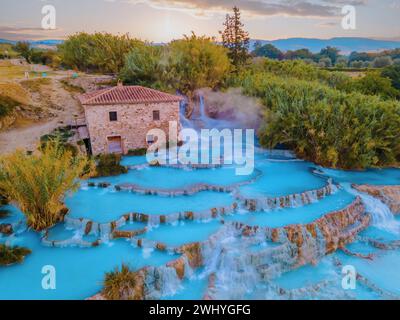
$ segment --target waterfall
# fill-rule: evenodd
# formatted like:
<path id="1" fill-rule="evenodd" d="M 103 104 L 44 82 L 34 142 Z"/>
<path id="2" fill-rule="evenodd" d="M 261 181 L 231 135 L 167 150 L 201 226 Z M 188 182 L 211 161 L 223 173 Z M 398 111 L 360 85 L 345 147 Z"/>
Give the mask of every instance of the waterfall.
<path id="1" fill-rule="evenodd" d="M 388 206 L 380 200 L 365 193 L 360 192 L 354 189 L 348 184 L 343 184 L 345 190 L 357 196 L 360 196 L 366 208 L 366 211 L 371 214 L 372 220 L 372 224 L 376 227 L 392 233 L 399 234 L 400 232 L 400 222 L 395 219 L 394 215 Z"/>
<path id="2" fill-rule="evenodd" d="M 199 94 L 199 120 L 206 122 L 208 118 L 205 113 L 205 107 L 204 96 L 201 94 Z"/>
<path id="3" fill-rule="evenodd" d="M 205 267 L 203 276 L 215 274 L 215 288 L 213 288 L 212 296 L 216 299 L 244 299 L 247 294 L 253 290 L 260 282 L 260 276 L 255 267 L 251 262 L 251 257 L 245 253 L 250 243 L 243 238 L 237 237 L 235 229 L 227 225 L 216 234 L 210 238 L 208 242 L 203 246 L 202 250 L 205 262 Z"/>

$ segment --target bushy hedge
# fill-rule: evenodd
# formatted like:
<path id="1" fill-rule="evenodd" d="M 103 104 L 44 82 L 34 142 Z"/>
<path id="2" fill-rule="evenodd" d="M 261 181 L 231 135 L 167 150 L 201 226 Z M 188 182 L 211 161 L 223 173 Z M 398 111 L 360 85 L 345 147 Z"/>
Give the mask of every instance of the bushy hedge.
<path id="1" fill-rule="evenodd" d="M 369 167 L 397 165 L 400 161 L 400 103 L 392 100 L 385 101 L 375 96 L 368 96 L 358 93 L 345 93 L 314 82 L 285 78 L 280 78 L 264 72 L 260 72 L 242 78 L 242 84 L 246 94 L 261 98 L 265 107 L 264 125 L 260 131 L 261 142 L 264 146 L 273 147 L 279 143 L 283 143 L 294 150 L 298 156 L 328 167 L 351 169 L 361 169 Z"/>
<path id="2" fill-rule="evenodd" d="M 121 165 L 120 166 L 121 156 L 117 154 L 105 154 L 99 156 L 96 168 L 96 176 L 99 177 L 114 176 L 122 174 L 127 173 L 127 168 Z"/>

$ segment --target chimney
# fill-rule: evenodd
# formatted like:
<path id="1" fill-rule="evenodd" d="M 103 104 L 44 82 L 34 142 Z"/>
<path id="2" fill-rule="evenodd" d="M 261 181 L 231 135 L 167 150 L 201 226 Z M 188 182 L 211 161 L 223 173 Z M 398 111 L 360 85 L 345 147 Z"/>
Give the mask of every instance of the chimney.
<path id="1" fill-rule="evenodd" d="M 123 87 L 123 83 L 122 80 L 118 79 L 117 86 L 119 87 Z"/>

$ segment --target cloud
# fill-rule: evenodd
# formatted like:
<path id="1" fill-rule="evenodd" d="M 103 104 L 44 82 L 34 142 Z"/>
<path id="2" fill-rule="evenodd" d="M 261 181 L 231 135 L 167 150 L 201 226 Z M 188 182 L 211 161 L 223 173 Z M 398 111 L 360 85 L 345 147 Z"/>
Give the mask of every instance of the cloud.
<path id="1" fill-rule="evenodd" d="M 366 4 L 368 0 L 276 0 L 238 0 L 234 1 L 230 0 L 122 0 L 134 4 L 146 4 L 154 8 L 160 9 L 184 11 L 197 16 L 212 16 L 217 13 L 224 14 L 229 11 L 236 4 L 246 16 L 260 17 L 277 15 L 301 17 L 318 17 L 325 18 L 339 15 L 343 5 L 353 5 L 357 6 Z"/>
<path id="2" fill-rule="evenodd" d="M 29 39 L 33 40 L 51 38 L 55 37 L 59 38 L 62 34 L 62 29 L 47 30 L 37 27 L 18 27 L 0 26 L 0 38 L 3 38 L 11 40 L 24 40 Z"/>

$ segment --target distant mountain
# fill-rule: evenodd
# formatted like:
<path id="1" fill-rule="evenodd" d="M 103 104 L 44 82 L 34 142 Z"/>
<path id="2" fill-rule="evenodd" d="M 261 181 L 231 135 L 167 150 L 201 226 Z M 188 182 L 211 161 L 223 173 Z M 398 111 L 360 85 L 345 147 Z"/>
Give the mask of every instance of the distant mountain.
<path id="1" fill-rule="evenodd" d="M 53 39 L 49 39 L 51 40 L 25 40 L 28 42 L 34 47 L 44 47 L 42 46 L 49 47 L 53 47 L 58 45 L 64 42 L 63 40 Z M 17 41 L 10 40 L 4 39 L 0 39 L 0 43 L 4 43 L 15 44 Z"/>
<path id="2" fill-rule="evenodd" d="M 252 51 L 256 42 L 259 41 L 264 45 L 270 43 L 282 51 L 295 50 L 305 48 L 309 49 L 312 53 L 318 53 L 323 48 L 330 46 L 338 48 L 342 54 L 348 54 L 353 51 L 364 52 L 373 52 L 391 49 L 400 48 L 400 41 L 379 40 L 366 38 L 348 37 L 336 37 L 338 38 L 326 39 L 302 38 L 296 38 L 282 39 L 270 41 L 266 40 L 251 40 L 250 45 Z"/>
<path id="3" fill-rule="evenodd" d="M 16 44 L 15 43 L 17 42 L 10 40 L 4 39 L 0 39 L 0 43 Z"/>

